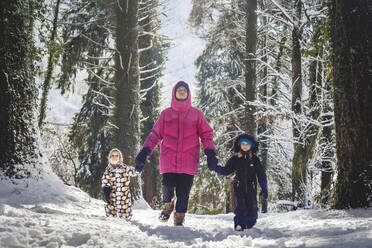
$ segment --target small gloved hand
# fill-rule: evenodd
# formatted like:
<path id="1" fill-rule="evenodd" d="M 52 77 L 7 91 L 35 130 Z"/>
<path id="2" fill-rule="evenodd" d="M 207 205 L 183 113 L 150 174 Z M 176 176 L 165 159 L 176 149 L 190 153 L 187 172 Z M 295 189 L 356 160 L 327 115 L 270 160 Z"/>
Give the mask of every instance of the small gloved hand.
<path id="1" fill-rule="evenodd" d="M 215 151 L 211 149 L 205 149 L 204 151 L 207 156 L 207 162 L 208 168 L 212 171 L 214 171 L 216 168 L 218 163 L 218 159 L 217 159 Z"/>
<path id="2" fill-rule="evenodd" d="M 214 170 L 217 174 L 222 174 L 222 167 L 219 165 L 218 164 Z"/>
<path id="3" fill-rule="evenodd" d="M 111 187 L 104 187 L 103 189 L 105 201 L 108 203 L 110 203 L 110 199 Z"/>
<path id="4" fill-rule="evenodd" d="M 143 170 L 145 163 L 147 157 L 151 152 L 150 148 L 146 147 L 144 147 L 138 154 L 136 157 L 135 162 L 136 166 L 135 167 L 136 171 L 141 172 Z"/>
<path id="5" fill-rule="evenodd" d="M 264 181 L 259 183 L 261 188 L 260 196 L 261 194 L 267 201 L 268 197 L 268 192 L 267 183 L 268 182 Z"/>

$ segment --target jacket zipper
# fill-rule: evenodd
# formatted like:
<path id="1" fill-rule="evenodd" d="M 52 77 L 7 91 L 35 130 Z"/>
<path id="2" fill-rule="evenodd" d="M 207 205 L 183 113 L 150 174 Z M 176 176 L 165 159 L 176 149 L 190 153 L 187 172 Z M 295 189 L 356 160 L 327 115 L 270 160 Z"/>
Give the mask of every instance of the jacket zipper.
<path id="1" fill-rule="evenodd" d="M 180 132 L 180 114 L 181 113 L 177 112 L 178 116 L 178 131 L 177 144 L 176 159 L 176 169 L 178 166 L 178 156 L 179 150 L 178 152 L 179 148 L 179 144 Z"/>

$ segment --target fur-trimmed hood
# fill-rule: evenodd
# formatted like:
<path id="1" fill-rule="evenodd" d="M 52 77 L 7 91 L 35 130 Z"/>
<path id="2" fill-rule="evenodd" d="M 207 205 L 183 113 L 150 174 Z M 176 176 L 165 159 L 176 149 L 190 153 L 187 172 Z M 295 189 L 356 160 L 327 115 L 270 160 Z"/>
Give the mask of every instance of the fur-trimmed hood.
<path id="1" fill-rule="evenodd" d="M 251 140 L 253 144 L 251 148 L 251 150 L 255 155 L 258 152 L 259 148 L 259 143 L 255 138 L 253 135 L 250 135 L 245 133 L 240 135 L 235 139 L 234 146 L 234 152 L 238 152 L 241 151 L 240 145 L 239 142 L 242 139 L 246 139 Z"/>

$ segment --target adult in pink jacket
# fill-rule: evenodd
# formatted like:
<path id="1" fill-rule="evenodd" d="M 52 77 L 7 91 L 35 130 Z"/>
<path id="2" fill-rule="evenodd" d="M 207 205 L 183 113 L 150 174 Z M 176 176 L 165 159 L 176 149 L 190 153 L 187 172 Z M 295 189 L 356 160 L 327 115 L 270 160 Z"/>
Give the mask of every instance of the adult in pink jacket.
<path id="1" fill-rule="evenodd" d="M 203 145 L 204 151 L 207 156 L 207 162 L 210 170 L 214 170 L 218 162 L 216 155 L 213 137 L 213 130 L 209 125 L 203 113 L 198 109 L 191 106 L 191 97 L 189 85 L 183 81 L 179 81 L 173 88 L 171 106 L 161 112 L 160 116 L 146 140 L 141 151 L 136 158 L 136 170 L 140 172 L 145 164 L 146 158 L 152 152 L 161 141 L 160 156 L 159 160 L 160 166 L 160 173 L 162 174 L 163 208 L 159 219 L 164 222 L 168 220 L 174 208 L 174 189 L 176 192 L 176 203 L 174 217 L 174 225 L 182 225 L 184 220 L 194 176 L 198 174 L 198 169 L 200 153 L 200 139 Z"/>

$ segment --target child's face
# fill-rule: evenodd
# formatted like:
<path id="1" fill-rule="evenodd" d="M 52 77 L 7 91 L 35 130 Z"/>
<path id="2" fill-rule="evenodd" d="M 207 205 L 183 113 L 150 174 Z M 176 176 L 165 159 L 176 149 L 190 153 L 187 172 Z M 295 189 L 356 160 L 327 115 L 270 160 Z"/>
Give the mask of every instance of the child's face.
<path id="1" fill-rule="evenodd" d="M 113 151 L 110 156 L 109 158 L 109 162 L 112 164 L 119 164 L 120 160 L 120 156 L 119 152 L 115 151 Z"/>
<path id="2" fill-rule="evenodd" d="M 245 151 L 245 152 L 250 150 L 251 148 L 251 146 L 247 143 L 246 142 L 242 142 L 241 145 L 241 150 Z"/>

